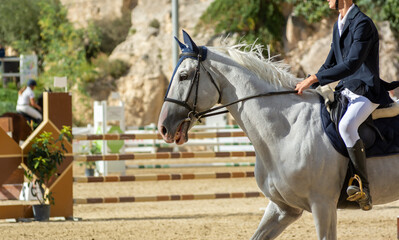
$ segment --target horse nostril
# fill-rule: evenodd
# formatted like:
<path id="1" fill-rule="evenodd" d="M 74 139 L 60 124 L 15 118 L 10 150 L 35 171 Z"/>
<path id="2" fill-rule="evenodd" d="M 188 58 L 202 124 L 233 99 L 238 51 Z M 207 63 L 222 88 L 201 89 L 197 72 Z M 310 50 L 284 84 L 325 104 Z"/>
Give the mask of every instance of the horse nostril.
<path id="1" fill-rule="evenodd" d="M 162 135 L 165 136 L 167 134 L 167 130 L 165 126 L 162 126 L 161 129 Z"/>

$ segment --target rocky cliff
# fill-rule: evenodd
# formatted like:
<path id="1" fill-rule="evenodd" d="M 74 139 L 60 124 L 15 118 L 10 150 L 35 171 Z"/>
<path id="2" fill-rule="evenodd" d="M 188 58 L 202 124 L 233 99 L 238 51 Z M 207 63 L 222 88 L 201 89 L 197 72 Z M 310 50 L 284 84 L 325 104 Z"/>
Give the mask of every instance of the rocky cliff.
<path id="1" fill-rule="evenodd" d="M 120 18 L 125 11 L 131 11 L 137 4 L 137 0 L 80 0 L 60 0 L 63 5 L 68 9 L 68 19 L 72 22 L 78 27 L 85 27 L 90 20 L 95 20 Z"/>
<path id="2" fill-rule="evenodd" d="M 152 123 L 156 123 L 163 102 L 163 98 L 171 75 L 173 71 L 172 66 L 172 32 L 171 1 L 167 0 L 149 1 L 139 0 L 137 6 L 132 12 L 132 24 L 131 33 L 126 40 L 115 49 L 111 55 L 111 59 L 123 59 L 131 64 L 130 70 L 126 76 L 119 79 L 117 84 L 118 90 L 121 95 L 126 107 L 126 120 L 128 125 L 140 125 Z M 179 1 L 180 9 L 179 8 L 180 16 L 179 21 L 180 27 L 194 34 L 194 28 L 203 11 L 204 11 L 213 0 L 183 0 Z M 207 37 L 196 35 L 195 39 L 200 44 L 205 44 Z"/>

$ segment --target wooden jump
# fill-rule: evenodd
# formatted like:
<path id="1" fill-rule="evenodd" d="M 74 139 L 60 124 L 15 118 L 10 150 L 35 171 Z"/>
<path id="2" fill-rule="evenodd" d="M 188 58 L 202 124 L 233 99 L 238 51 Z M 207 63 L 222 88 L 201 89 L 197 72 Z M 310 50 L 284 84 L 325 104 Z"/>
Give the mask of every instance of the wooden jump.
<path id="1" fill-rule="evenodd" d="M 191 200 L 195 200 L 218 199 L 243 198 L 265 197 L 261 192 L 236 192 L 234 193 L 225 193 L 203 194 L 197 194 L 175 195 L 166 195 L 146 196 L 118 197 L 96 198 L 77 198 L 73 199 L 74 204 L 85 204 L 106 203 L 112 203 L 135 202 L 143 202 L 166 201 L 172 201 Z"/>
<path id="2" fill-rule="evenodd" d="M 7 199 L 18 199 L 24 180 L 22 171 L 27 170 L 25 157 L 32 148 L 33 139 L 44 132 L 52 132 L 54 139 L 58 138 L 62 126 L 72 126 L 72 96 L 68 93 L 43 93 L 43 94 L 43 120 L 40 124 L 25 141 L 21 147 L 11 138 L 7 134 L 1 127 L 0 130 L 0 161 L 1 165 L 0 172 L 0 198 Z M 57 173 L 58 177 L 49 183 L 45 188 L 52 192 L 52 197 L 55 201 L 55 205 L 51 205 L 50 217 L 61 216 L 68 217 L 73 215 L 73 209 L 72 162 L 73 158 L 66 158 L 60 166 L 58 166 Z M 0 205 L 0 219 L 15 218 L 33 218 L 32 203 L 20 202 L 10 203 Z M 67 152 L 72 153 L 72 143 L 66 141 L 65 146 Z"/>
<path id="3" fill-rule="evenodd" d="M 141 134 L 100 134 L 78 135 L 74 135 L 74 140 L 124 140 L 145 139 L 157 139 L 161 140 L 162 138 L 160 134 L 154 133 L 145 133 Z M 206 132 L 190 133 L 188 134 L 189 138 L 194 139 L 212 138 L 229 137 L 246 137 L 245 133 L 241 131 L 239 132 Z"/>
<path id="4" fill-rule="evenodd" d="M 74 156 L 74 160 L 79 162 L 102 161 L 110 161 L 129 160 L 133 160 L 156 159 L 168 159 L 191 158 L 211 158 L 234 157 L 251 157 L 255 156 L 255 151 L 238 151 L 236 152 L 170 152 L 148 153 L 121 154 L 96 155 L 78 155 Z"/>
<path id="5" fill-rule="evenodd" d="M 110 176 L 88 177 L 74 177 L 74 182 L 80 183 L 111 182 L 118 182 L 141 181 L 151 181 L 174 180 L 187 180 L 210 179 L 233 178 L 245 178 L 254 177 L 254 171 L 243 171 L 241 172 L 221 172 L 195 173 L 191 173 L 183 174 L 185 173 L 165 174 L 143 174 L 139 175 L 119 176 Z"/>

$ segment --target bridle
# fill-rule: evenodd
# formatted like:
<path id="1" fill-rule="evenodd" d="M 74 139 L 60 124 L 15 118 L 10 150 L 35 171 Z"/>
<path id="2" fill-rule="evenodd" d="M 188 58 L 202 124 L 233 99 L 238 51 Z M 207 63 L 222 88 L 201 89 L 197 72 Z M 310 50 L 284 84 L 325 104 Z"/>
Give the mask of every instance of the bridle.
<path id="1" fill-rule="evenodd" d="M 206 58 L 207 49 L 204 46 L 198 47 L 198 54 L 193 51 L 183 52 L 180 56 L 179 62 L 175 69 L 177 69 L 179 65 L 185 58 L 193 58 L 197 60 L 197 64 L 194 75 L 191 81 L 188 93 L 184 101 L 167 97 L 173 80 L 173 76 L 170 83 L 164 99 L 165 102 L 171 102 L 179 105 L 184 107 L 189 110 L 188 117 L 183 121 L 190 121 L 190 122 L 194 119 L 197 121 L 201 122 L 201 119 L 204 118 L 221 114 L 229 112 L 228 110 L 218 111 L 219 110 L 240 102 L 255 98 L 269 96 L 289 94 L 295 93 L 299 92 L 295 90 L 287 91 L 282 91 L 263 93 L 242 98 L 232 102 L 222 105 L 200 112 L 197 111 L 198 93 L 199 82 L 200 76 L 200 68 L 202 67 L 205 71 L 219 94 L 218 103 L 219 105 L 221 102 L 221 97 L 222 99 L 221 91 L 209 72 L 203 67 L 202 63 Z M 193 105 L 192 107 L 188 104 L 188 100 L 192 92 L 195 86 L 195 93 Z"/>
<path id="2" fill-rule="evenodd" d="M 188 117 L 190 119 L 195 118 L 198 120 L 203 117 L 207 117 L 201 115 L 202 112 L 197 112 L 198 93 L 200 74 L 200 68 L 202 67 L 208 75 L 208 76 L 215 87 L 219 95 L 218 102 L 219 104 L 221 100 L 221 92 L 219 88 L 214 80 L 210 74 L 202 65 L 202 61 L 204 61 L 206 57 L 206 51 L 207 51 L 205 47 L 199 47 L 198 53 L 192 52 L 183 52 L 179 57 L 181 61 L 187 58 L 193 58 L 197 60 L 197 64 L 193 78 L 191 80 L 188 93 L 184 101 L 166 97 L 168 96 L 169 88 L 165 96 L 164 101 L 172 102 L 179 105 L 184 107 L 189 110 Z M 189 98 L 195 86 L 195 95 L 193 104 L 192 108 L 188 103 Z M 173 76 L 172 79 L 173 81 Z"/>

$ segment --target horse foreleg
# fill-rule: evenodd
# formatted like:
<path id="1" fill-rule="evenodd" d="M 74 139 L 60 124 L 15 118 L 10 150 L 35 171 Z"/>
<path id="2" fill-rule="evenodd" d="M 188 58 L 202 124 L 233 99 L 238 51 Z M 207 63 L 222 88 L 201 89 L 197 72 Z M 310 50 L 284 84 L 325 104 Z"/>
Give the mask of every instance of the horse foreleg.
<path id="1" fill-rule="evenodd" d="M 303 210 L 290 207 L 283 204 L 278 205 L 274 202 L 270 201 L 266 209 L 262 219 L 255 233 L 251 239 L 258 240 L 273 239 L 277 237 L 285 228 L 297 219 L 302 215 Z"/>
<path id="2" fill-rule="evenodd" d="M 337 240 L 337 220 L 336 203 L 332 202 L 327 202 L 319 201 L 313 204 L 311 208 L 315 224 L 318 237 L 319 240 Z"/>

